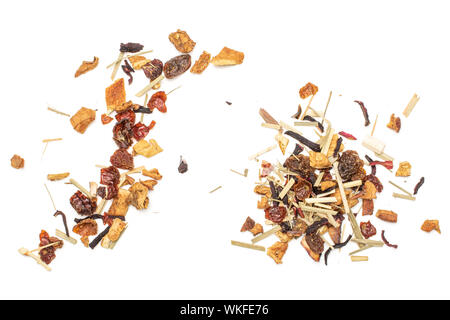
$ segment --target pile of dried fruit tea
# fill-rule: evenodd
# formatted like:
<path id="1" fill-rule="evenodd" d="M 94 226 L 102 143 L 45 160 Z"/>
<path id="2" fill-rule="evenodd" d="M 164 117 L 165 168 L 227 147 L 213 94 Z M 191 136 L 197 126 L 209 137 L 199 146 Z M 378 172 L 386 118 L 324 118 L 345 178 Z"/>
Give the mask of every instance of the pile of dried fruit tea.
<path id="1" fill-rule="evenodd" d="M 52 270 L 48 266 L 56 256 L 55 251 L 63 246 L 63 240 L 76 245 L 77 241 L 71 236 L 70 231 L 79 235 L 84 246 L 93 249 L 100 243 L 103 248 L 113 249 L 128 225 L 126 218 L 130 205 L 141 211 L 149 207 L 149 194 L 163 177 L 156 168 L 148 170 L 144 166 L 136 167 L 134 161 L 138 154 L 147 158 L 155 156 L 163 151 L 155 139 L 145 139 L 157 123 L 153 120 L 147 124 L 144 120 L 144 115 L 153 113 L 156 109 L 163 114 L 167 112 L 167 96 L 172 92 L 156 91 L 149 99 L 148 91 L 160 89 L 164 78 L 170 79 L 180 76 L 188 70 L 197 74 L 204 72 L 210 62 L 217 66 L 237 65 L 243 63 L 244 53 L 224 47 L 217 56 L 211 59 L 211 55 L 204 50 L 191 69 L 191 54 L 196 44 L 185 31 L 178 30 L 169 35 L 169 40 L 182 55 L 175 56 L 164 63 L 158 59 L 145 57 L 153 50 L 143 51 L 144 46 L 138 43 L 124 43 L 120 45 L 118 58 L 106 68 L 113 68 L 111 79 L 113 83 L 105 89 L 106 112 L 100 116 L 103 126 L 115 121 L 112 131 L 116 149 L 110 156 L 110 166 L 97 165 L 100 169 L 99 183 L 89 182 L 89 188 L 85 188 L 73 178 L 67 183 L 79 188 L 69 199 L 71 206 L 81 218 L 74 218 L 75 225 L 69 229 L 66 215 L 61 211 L 57 210 L 49 189 L 45 186 L 55 209 L 54 217 L 61 216 L 65 231 L 56 230 L 56 237 L 50 237 L 46 231 L 41 231 L 39 247 L 33 250 L 22 248 L 18 252 L 34 259 L 48 270 Z M 133 76 L 138 70 L 142 70 L 142 75 L 148 78 L 149 83 L 136 94 L 137 98 L 145 96 L 143 106 L 127 99 L 124 78 L 115 79 L 120 66 L 128 79 L 128 86 L 133 83 Z M 88 128 L 96 119 L 96 110 L 82 107 L 73 116 L 52 108 L 47 108 L 51 111 L 70 118 L 70 122 L 74 130 L 81 134 L 85 133 Z M 94 57 L 93 61 L 83 61 L 75 74 L 75 79 L 95 69 L 99 63 L 99 57 Z M 48 181 L 56 181 L 66 179 L 70 172 L 47 174 Z M 11 160 L 11 165 L 15 168 L 23 168 L 24 160 L 16 155 Z M 181 157 L 178 171 L 183 174 L 188 171 L 188 163 Z M 45 146 L 44 153 L 49 142 L 62 140 L 62 138 L 44 140 Z M 131 176 L 138 173 L 143 176 L 138 181 Z M 105 226 L 103 231 L 99 232 L 99 223 Z M 38 250 L 39 256 L 32 253 Z M 104 211 L 110 201 L 109 209 Z"/>
<path id="2" fill-rule="evenodd" d="M 299 91 L 301 99 L 309 98 L 308 105 L 304 111 L 299 105 L 298 111 L 291 117 L 296 120 L 293 125 L 277 120 L 264 109 L 260 109 L 260 116 L 264 119 L 263 127 L 276 130 L 276 143 L 248 158 L 254 161 L 278 146 L 284 156 L 291 137 L 296 143 L 293 153 L 288 155 L 283 164 L 262 161 L 259 176 L 254 192 L 262 197 L 257 204 L 258 209 L 264 210 L 265 224 L 271 227 L 265 233 L 263 225 L 247 216 L 240 232 L 250 231 L 253 236 L 251 243 L 236 241 L 232 241 L 233 245 L 265 252 L 266 248 L 256 243 L 274 234 L 279 240 L 267 249 L 267 253 L 277 264 L 282 263 L 282 259 L 290 245 L 294 245 L 298 241 L 312 259 L 318 263 L 323 253 L 325 265 L 332 251 L 353 243 L 358 247 L 349 254 L 352 261 L 368 261 L 368 257 L 355 255 L 370 248 L 386 246 L 397 249 L 397 245 L 389 244 L 385 236 L 385 231 L 381 230 L 381 240 L 372 239 L 378 233 L 375 220 L 358 223 L 357 218 L 364 216 L 372 216 L 375 208 L 375 200 L 383 191 L 383 185 L 377 176 L 377 166 L 381 165 L 390 170 L 394 167 L 393 158 L 385 153 L 385 144 L 373 136 L 376 120 L 371 134 L 362 141 L 363 146 L 373 152 L 373 156 L 382 160 L 376 162 L 368 155 L 360 156 L 355 150 L 345 150 L 344 141 L 358 140 L 351 134 L 343 131 L 337 132 L 325 115 L 332 96 L 331 91 L 324 112 L 319 112 L 310 105 L 319 88 L 314 84 L 308 83 Z M 391 181 L 388 181 L 402 192 L 394 193 L 392 197 L 414 201 L 418 190 L 425 183 L 422 177 L 412 193 Z M 378 209 L 375 214 L 375 218 L 392 223 L 397 223 L 397 213 L 384 209 Z M 411 163 L 401 161 L 396 172 L 396 176 L 407 177 L 411 175 Z M 439 220 L 426 220 L 421 229 L 428 232 L 435 230 L 440 233 Z M 392 115 L 387 127 L 399 133 L 401 126 L 401 118 Z M 314 142 L 298 130 L 299 126 L 306 130 L 312 127 L 319 138 Z M 365 127 L 370 125 L 369 113 L 363 102 L 355 101 L 362 110 Z M 404 111 L 405 118 L 409 115 L 419 99 L 415 95 Z M 344 237 L 345 221 L 349 221 L 352 230 L 351 235 Z M 359 203 L 361 208 L 357 211 L 353 210 Z M 365 167 L 369 167 L 371 172 L 367 173 Z"/>

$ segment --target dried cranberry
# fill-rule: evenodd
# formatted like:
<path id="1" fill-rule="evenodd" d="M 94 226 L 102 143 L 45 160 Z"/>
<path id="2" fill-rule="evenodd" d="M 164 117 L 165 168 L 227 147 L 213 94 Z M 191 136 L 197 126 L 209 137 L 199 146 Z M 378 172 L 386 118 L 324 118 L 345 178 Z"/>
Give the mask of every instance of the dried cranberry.
<path id="1" fill-rule="evenodd" d="M 125 118 L 116 124 L 113 129 L 113 138 L 119 148 L 128 149 L 132 144 L 132 124 L 129 119 Z"/>
<path id="2" fill-rule="evenodd" d="M 128 119 L 133 125 L 135 122 L 135 120 L 136 116 L 134 111 L 130 109 L 129 110 L 119 113 L 115 116 L 116 120 L 119 122 L 124 119 Z"/>
<path id="3" fill-rule="evenodd" d="M 78 214 L 87 216 L 93 214 L 95 211 L 97 207 L 96 202 L 91 200 L 80 191 L 77 191 L 70 199 L 70 203 L 75 210 Z"/>
<path id="4" fill-rule="evenodd" d="M 370 221 L 366 222 L 361 222 L 360 225 L 361 232 L 365 239 L 367 239 L 371 237 L 376 234 L 377 230 L 376 229 L 371 223 Z"/>
<path id="5" fill-rule="evenodd" d="M 134 168 L 134 161 L 133 156 L 124 149 L 119 149 L 114 152 L 114 154 L 110 157 L 110 161 L 113 166 L 117 168 L 128 170 L 130 170 Z"/>
<path id="6" fill-rule="evenodd" d="M 287 214 L 287 211 L 285 207 L 279 206 L 277 207 L 273 206 L 266 209 L 265 210 L 265 218 L 270 220 L 276 223 L 280 223 L 283 221 Z"/>

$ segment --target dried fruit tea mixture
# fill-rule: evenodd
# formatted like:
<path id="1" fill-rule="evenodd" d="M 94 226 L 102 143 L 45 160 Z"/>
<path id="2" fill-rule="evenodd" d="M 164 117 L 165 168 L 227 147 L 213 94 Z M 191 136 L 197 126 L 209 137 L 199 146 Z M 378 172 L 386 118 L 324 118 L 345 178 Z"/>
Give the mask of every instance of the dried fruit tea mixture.
<path id="1" fill-rule="evenodd" d="M 360 154 L 349 147 L 358 140 L 352 133 L 336 130 L 325 116 L 332 94 L 331 91 L 324 112 L 319 112 L 310 106 L 319 89 L 316 85 L 309 83 L 300 89 L 300 99 L 309 99 L 304 111 L 300 106 L 292 117 L 296 120 L 293 125 L 277 120 L 264 109 L 260 109 L 260 116 L 264 119 L 263 127 L 276 130 L 274 137 L 276 143 L 248 158 L 257 161 L 266 153 L 279 148 L 285 158 L 284 163 L 271 163 L 263 160 L 260 162 L 259 179 L 253 191 L 260 196 L 256 207 L 263 211 L 260 219 L 265 219 L 265 227 L 250 217 L 246 218 L 241 228 L 241 232 L 250 232 L 252 237 L 251 242 L 232 241 L 233 245 L 265 252 L 278 264 L 282 263 L 283 257 L 290 246 L 302 246 L 307 254 L 318 263 L 323 255 L 325 265 L 335 250 L 351 244 L 356 245 L 355 250 L 350 253 L 351 261 L 368 261 L 368 257 L 356 255 L 373 247 L 389 247 L 397 249 L 398 245 L 389 243 L 384 230 L 377 229 L 378 219 L 391 223 L 397 223 L 399 215 L 388 208 L 379 208 L 375 211 L 377 198 L 385 195 L 383 183 L 377 176 L 377 167 L 382 166 L 389 170 L 394 169 L 394 159 L 385 152 L 385 144 L 373 136 L 377 118 L 373 126 L 372 134 L 363 139 L 362 144 L 367 150 L 367 154 Z M 388 181 L 401 192 L 392 194 L 394 198 L 414 201 L 419 188 L 425 183 L 422 177 L 412 193 L 391 181 Z M 406 161 L 399 163 L 395 173 L 396 177 L 407 177 L 411 175 L 411 164 Z M 426 220 L 421 229 L 427 232 L 434 230 L 440 233 L 439 220 Z M 354 101 L 362 111 L 364 127 L 370 125 L 369 111 L 362 101 Z M 401 128 L 401 120 L 393 114 L 386 126 L 398 133 Z M 258 245 L 258 241 L 274 236 L 278 239 L 268 248 Z M 405 118 L 409 115 L 419 99 L 415 95 L 404 111 Z M 292 140 L 295 144 L 294 151 L 290 154 L 285 151 Z M 344 226 L 348 223 L 351 228 L 348 237 L 344 236 Z M 360 217 L 369 216 L 371 220 L 358 222 Z M 319 137 L 314 140 L 309 138 L 314 134 Z M 308 137 L 302 131 L 310 131 Z M 376 241 L 378 235 L 381 239 Z"/>
<path id="2" fill-rule="evenodd" d="M 43 229 L 39 236 L 39 248 L 32 250 L 21 248 L 19 252 L 34 259 L 47 270 L 51 270 L 48 265 L 56 258 L 55 250 L 63 247 L 63 240 L 75 245 L 78 241 L 72 237 L 71 232 L 80 236 L 83 246 L 93 249 L 99 244 L 104 248 L 113 249 L 128 225 L 126 218 L 130 205 L 141 211 L 147 209 L 150 201 L 149 196 L 163 176 L 156 167 L 148 170 L 145 166 L 135 167 L 135 158 L 139 156 L 150 158 L 162 152 L 162 148 L 154 138 L 147 139 L 156 124 L 155 120 L 145 121 L 144 116 L 157 111 L 163 113 L 168 112 L 167 98 L 171 92 L 159 91 L 164 78 L 172 79 L 180 76 L 191 68 L 191 73 L 202 74 L 211 62 L 216 66 L 242 64 L 244 57 L 244 53 L 224 47 L 217 56 L 211 59 L 211 55 L 204 50 L 192 67 L 191 54 L 196 44 L 185 31 L 178 30 L 169 35 L 169 40 L 181 54 L 163 62 L 156 58 L 146 58 L 153 50 L 145 51 L 141 43 L 120 43 L 118 58 L 106 68 L 112 68 L 111 83 L 105 90 L 106 111 L 99 117 L 104 126 L 110 125 L 114 149 L 112 148 L 108 166 L 97 165 L 100 169 L 98 180 L 89 183 L 89 188 L 85 188 L 72 177 L 68 183 L 79 189 L 67 200 L 77 215 L 70 227 L 66 216 L 62 211 L 57 210 L 49 189 L 45 186 L 55 209 L 55 217 L 61 216 L 65 231 L 55 230 L 56 237 L 49 236 Z M 96 119 L 96 110 L 82 107 L 73 116 L 52 108 L 47 109 L 70 118 L 70 122 L 74 130 L 81 134 L 85 134 L 89 127 Z M 142 104 L 127 99 L 126 86 L 124 78 L 115 79 L 120 67 L 126 76 L 128 85 L 132 85 L 134 79 L 140 71 L 142 77 L 148 78 L 149 83 L 137 93 L 136 97 L 145 99 Z M 94 56 L 93 61 L 83 61 L 75 74 L 76 79 L 97 68 L 99 64 L 99 58 Z M 49 173 L 47 177 L 49 181 L 59 181 L 69 177 L 69 172 L 62 173 Z M 24 160 L 17 154 L 11 160 L 11 166 L 18 169 L 24 168 Z M 188 171 L 187 161 L 181 157 L 178 171 L 182 175 Z M 61 138 L 43 140 L 46 149 L 49 142 L 63 140 Z M 157 91 L 149 96 L 151 90 Z M 140 173 L 140 178 L 133 177 Z M 36 250 L 40 256 L 33 254 Z"/>

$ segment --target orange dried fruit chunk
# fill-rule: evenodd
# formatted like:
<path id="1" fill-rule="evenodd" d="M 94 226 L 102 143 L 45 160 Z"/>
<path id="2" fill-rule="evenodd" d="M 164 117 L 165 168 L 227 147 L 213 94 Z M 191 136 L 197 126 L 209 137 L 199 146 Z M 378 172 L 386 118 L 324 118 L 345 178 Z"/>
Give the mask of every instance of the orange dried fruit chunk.
<path id="1" fill-rule="evenodd" d="M 198 60 L 195 62 L 190 71 L 191 73 L 200 74 L 207 68 L 210 62 L 211 58 L 211 54 L 205 51 L 203 51 Z"/>
<path id="2" fill-rule="evenodd" d="M 310 166 L 313 168 L 320 169 L 327 168 L 331 167 L 331 164 L 326 155 L 320 152 L 318 152 L 310 151 L 309 154 L 310 162 Z"/>
<path id="3" fill-rule="evenodd" d="M 375 186 L 372 182 L 368 181 L 367 180 L 364 184 L 362 194 L 361 199 L 367 199 L 365 200 L 376 199 L 377 197 L 376 195 L 377 191 L 377 190 Z"/>
<path id="4" fill-rule="evenodd" d="M 407 177 L 411 175 L 411 165 L 408 161 L 404 161 L 399 164 L 399 167 L 396 173 L 396 176 Z"/>
<path id="5" fill-rule="evenodd" d="M 190 53 L 194 48 L 196 44 L 189 36 L 186 32 L 179 29 L 177 31 L 170 34 L 169 37 L 170 42 L 175 46 L 177 50 L 183 53 Z"/>
<path id="6" fill-rule="evenodd" d="M 315 95 L 318 91 L 318 87 L 315 85 L 309 82 L 307 84 L 300 89 L 299 93 L 301 98 L 304 99 L 312 95 Z"/>
<path id="7" fill-rule="evenodd" d="M 254 189 L 254 192 L 260 195 L 264 195 L 269 198 L 270 198 L 272 194 L 271 193 L 270 187 L 265 186 L 261 185 L 256 185 Z"/>
<path id="8" fill-rule="evenodd" d="M 257 202 L 257 208 L 260 209 L 266 209 L 270 206 L 268 202 L 268 198 L 266 196 L 262 196 L 260 201 Z"/>
<path id="9" fill-rule="evenodd" d="M 263 227 L 261 224 L 257 223 L 251 230 L 250 228 L 250 232 L 255 236 L 259 234 L 264 232 Z"/>
<path id="10" fill-rule="evenodd" d="M 145 65 L 151 62 L 152 61 L 148 59 L 143 56 L 130 56 L 128 59 L 132 65 L 133 69 L 138 70 L 139 70 Z"/>
<path id="11" fill-rule="evenodd" d="M 288 243 L 286 242 L 277 242 L 267 249 L 267 255 L 269 255 L 277 264 L 281 264 L 282 263 L 282 259 L 284 255 L 288 248 Z"/>
<path id="12" fill-rule="evenodd" d="M 378 210 L 375 216 L 382 220 L 388 222 L 396 223 L 397 221 L 397 217 L 398 215 L 392 211 L 386 210 Z"/>
<path id="13" fill-rule="evenodd" d="M 390 118 L 390 122 L 387 125 L 387 127 L 397 132 L 398 133 L 400 131 L 401 127 L 401 119 L 399 117 L 395 117 L 395 114 L 392 114 Z"/>
<path id="14" fill-rule="evenodd" d="M 231 49 L 227 47 L 224 47 L 217 56 L 214 57 L 211 61 L 211 63 L 217 66 L 228 66 L 233 65 L 242 64 L 244 59 L 244 53 Z"/>
<path id="15" fill-rule="evenodd" d="M 441 233 L 439 224 L 439 220 L 425 220 L 421 228 L 421 230 L 425 231 L 426 232 L 432 232 L 430 231 L 435 230 L 439 233 Z"/>
<path id="16" fill-rule="evenodd" d="M 83 107 L 77 112 L 77 113 L 70 118 L 70 121 L 74 129 L 78 132 L 82 134 L 86 131 L 87 127 L 94 121 L 96 117 L 96 113 L 95 110 L 90 109 Z"/>
<path id="17" fill-rule="evenodd" d="M 126 102 L 126 94 L 125 89 L 124 80 L 125 79 L 121 78 L 115 81 L 115 82 L 105 89 L 105 97 L 106 103 L 108 110 L 114 110 Z"/>
<path id="18" fill-rule="evenodd" d="M 14 155 L 11 159 L 11 166 L 16 169 L 20 169 L 24 167 L 24 159 L 22 158 L 18 155 Z"/>
<path id="19" fill-rule="evenodd" d="M 94 56 L 94 57 L 93 61 L 83 61 L 81 65 L 78 69 L 75 74 L 75 78 L 79 77 L 79 76 L 88 72 L 94 69 L 98 66 L 99 60 L 99 58 Z"/>
<path id="20" fill-rule="evenodd" d="M 155 168 L 150 170 L 143 169 L 142 171 L 142 175 L 147 176 L 153 179 L 158 180 L 160 180 L 164 177 L 159 173 L 158 169 Z"/>
<path id="21" fill-rule="evenodd" d="M 362 214 L 363 216 L 368 215 L 372 215 L 374 210 L 374 203 L 372 199 L 363 199 L 362 208 Z"/>

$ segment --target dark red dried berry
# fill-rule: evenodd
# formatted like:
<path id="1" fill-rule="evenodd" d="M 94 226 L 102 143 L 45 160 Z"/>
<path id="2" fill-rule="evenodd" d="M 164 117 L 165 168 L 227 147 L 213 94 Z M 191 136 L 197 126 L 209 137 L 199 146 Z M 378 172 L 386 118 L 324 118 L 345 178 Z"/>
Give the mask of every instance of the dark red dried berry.
<path id="1" fill-rule="evenodd" d="M 129 153 L 128 153 L 126 149 L 119 149 L 114 152 L 114 153 L 110 158 L 110 162 L 114 167 L 126 170 L 130 170 L 134 168 L 134 161 L 133 156 Z"/>
<path id="2" fill-rule="evenodd" d="M 124 119 L 128 119 L 131 123 L 132 124 L 136 123 L 135 122 L 135 117 L 136 119 L 135 111 L 134 113 L 132 109 L 125 111 L 117 114 L 115 117 L 118 122 L 119 122 Z"/>
<path id="3" fill-rule="evenodd" d="M 140 122 L 133 126 L 132 133 L 133 131 L 133 138 L 139 141 L 146 137 L 150 130 L 151 129 L 142 123 Z"/>
<path id="4" fill-rule="evenodd" d="M 360 225 L 361 232 L 365 239 L 367 239 L 371 237 L 376 234 L 377 230 L 376 229 L 371 223 L 370 221 L 366 222 L 361 222 Z"/>
<path id="5" fill-rule="evenodd" d="M 265 218 L 272 221 L 273 222 L 277 223 L 281 223 L 283 221 L 287 214 L 287 210 L 285 207 L 279 206 L 273 206 L 266 209 L 265 210 Z"/>
<path id="6" fill-rule="evenodd" d="M 302 201 L 309 197 L 311 195 L 312 191 L 312 185 L 309 181 L 305 180 L 306 179 L 299 178 L 298 182 L 291 188 L 294 192 L 297 200 Z"/>
<path id="7" fill-rule="evenodd" d="M 150 81 L 152 81 L 159 77 L 162 73 L 163 69 L 163 63 L 161 60 L 157 59 L 153 59 L 151 62 L 143 66 L 142 68 L 146 77 L 150 79 Z"/>
<path id="8" fill-rule="evenodd" d="M 70 199 L 70 203 L 75 210 L 78 214 L 86 216 L 90 215 L 94 213 L 97 207 L 97 206 L 96 202 L 90 199 L 80 191 L 77 191 Z"/>
<path id="9" fill-rule="evenodd" d="M 136 53 L 140 51 L 144 48 L 144 46 L 138 43 L 134 43 L 128 42 L 130 43 L 121 43 L 120 46 L 120 52 L 127 53 Z"/>
<path id="10" fill-rule="evenodd" d="M 104 185 L 116 185 L 119 183 L 120 179 L 120 173 L 117 168 L 113 167 L 115 166 L 109 166 L 111 167 L 103 168 L 101 170 L 100 183 Z"/>

